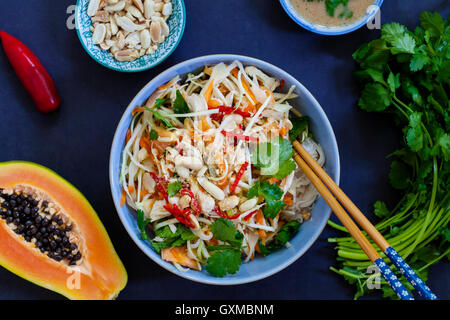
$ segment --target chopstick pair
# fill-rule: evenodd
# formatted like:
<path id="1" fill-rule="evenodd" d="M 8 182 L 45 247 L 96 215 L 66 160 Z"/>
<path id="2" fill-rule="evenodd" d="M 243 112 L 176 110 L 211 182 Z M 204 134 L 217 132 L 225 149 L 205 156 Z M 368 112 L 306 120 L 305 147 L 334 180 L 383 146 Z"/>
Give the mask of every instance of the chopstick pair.
<path id="1" fill-rule="evenodd" d="M 294 159 L 310 181 L 316 188 L 347 230 L 370 259 L 378 268 L 380 272 L 400 299 L 405 300 L 414 300 L 411 294 L 398 279 L 383 259 L 347 213 L 343 207 L 347 210 L 356 221 L 366 232 L 396 267 L 414 287 L 425 300 L 437 300 L 438 298 L 405 261 L 400 256 L 365 216 L 328 175 L 303 147 L 296 139 L 292 145 L 297 152 L 293 155 Z M 341 203 L 336 200 L 337 198 Z"/>

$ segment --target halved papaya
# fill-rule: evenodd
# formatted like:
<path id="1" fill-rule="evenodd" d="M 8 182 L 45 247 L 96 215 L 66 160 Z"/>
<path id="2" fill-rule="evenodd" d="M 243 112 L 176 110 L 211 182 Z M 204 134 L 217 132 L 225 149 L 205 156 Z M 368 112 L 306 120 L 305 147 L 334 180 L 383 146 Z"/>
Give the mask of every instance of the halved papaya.
<path id="1" fill-rule="evenodd" d="M 113 246 L 105 229 L 93 208 L 77 189 L 54 172 L 37 164 L 26 162 L 0 162 L 0 265 L 14 273 L 36 284 L 61 294 L 70 299 L 98 300 L 115 298 L 127 283 L 127 273 Z"/>

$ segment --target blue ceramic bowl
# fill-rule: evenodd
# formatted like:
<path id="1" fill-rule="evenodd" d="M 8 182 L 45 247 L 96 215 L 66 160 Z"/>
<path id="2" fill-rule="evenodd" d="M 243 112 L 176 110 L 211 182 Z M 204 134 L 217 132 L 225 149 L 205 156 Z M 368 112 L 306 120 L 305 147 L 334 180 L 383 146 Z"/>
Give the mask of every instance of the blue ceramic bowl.
<path id="1" fill-rule="evenodd" d="M 78 0 L 75 13 L 75 22 L 77 33 L 83 47 L 90 56 L 96 61 L 102 65 L 113 70 L 124 72 L 140 72 L 155 67 L 172 54 L 180 42 L 184 32 L 186 21 L 186 12 L 183 0 L 172 0 L 173 8 L 173 12 L 167 21 L 170 31 L 169 35 L 162 44 L 160 44 L 156 51 L 149 55 L 145 55 L 131 62 L 122 62 L 118 61 L 107 51 L 103 50 L 97 45 L 92 42 L 92 33 L 90 29 L 93 23 L 87 13 L 87 8 L 90 0 Z"/>
<path id="2" fill-rule="evenodd" d="M 325 26 L 316 24 L 309 21 L 302 17 L 294 8 L 289 0 L 280 0 L 281 5 L 289 16 L 298 24 L 304 28 L 312 32 L 325 35 L 340 35 L 352 32 L 360 28 L 373 18 L 381 6 L 384 0 L 374 0 L 373 6 L 368 11 L 364 16 L 357 20 L 349 24 L 344 25 L 340 26 Z"/>
<path id="3" fill-rule="evenodd" d="M 278 272 L 285 268 L 295 261 L 307 251 L 318 237 L 324 228 L 331 212 L 323 199 L 319 198 L 312 211 L 310 220 L 301 225 L 299 232 L 290 242 L 291 246 L 278 251 L 266 257 L 257 256 L 252 262 L 242 265 L 239 271 L 235 274 L 220 278 L 213 277 L 205 271 L 200 272 L 191 270 L 187 272 L 181 272 L 170 263 L 162 260 L 159 254 L 155 252 L 149 243 L 140 239 L 135 214 L 132 209 L 126 206 L 120 207 L 121 189 L 119 182 L 119 172 L 126 133 L 132 119 L 131 111 L 137 106 L 141 106 L 158 87 L 168 82 L 177 75 L 183 75 L 201 70 L 205 65 L 217 64 L 221 62 L 230 63 L 235 60 L 239 60 L 245 65 L 253 65 L 270 75 L 286 81 L 286 89 L 295 84 L 299 97 L 290 101 L 301 113 L 311 118 L 311 129 L 315 138 L 322 146 L 326 156 L 326 164 L 325 169 L 334 180 L 339 184 L 340 171 L 338 147 L 332 127 L 320 105 L 307 89 L 293 77 L 284 71 L 266 62 L 244 56 L 223 54 L 206 56 L 192 59 L 173 66 L 149 82 L 137 95 L 129 105 L 120 121 L 114 137 L 110 157 L 109 177 L 112 194 L 115 206 L 122 222 L 130 236 L 142 251 L 159 265 L 181 277 L 203 283 L 221 285 L 231 285 L 247 283 L 265 278 Z"/>

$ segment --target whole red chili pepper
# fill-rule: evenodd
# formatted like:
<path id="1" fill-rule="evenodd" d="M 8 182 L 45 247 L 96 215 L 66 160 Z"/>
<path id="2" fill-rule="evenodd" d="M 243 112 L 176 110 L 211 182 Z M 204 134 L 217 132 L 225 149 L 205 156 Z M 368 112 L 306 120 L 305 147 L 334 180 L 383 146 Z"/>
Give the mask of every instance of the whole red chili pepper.
<path id="1" fill-rule="evenodd" d="M 230 190 L 231 193 L 235 193 L 234 192 L 238 184 L 245 172 L 245 171 L 249 164 L 248 162 L 245 162 L 241 167 L 237 174 L 234 182 Z"/>
<path id="2" fill-rule="evenodd" d="M 238 213 L 232 216 L 229 216 L 229 215 L 222 212 L 219 207 L 216 206 L 214 209 L 215 212 L 221 217 L 232 220 L 236 219 L 242 214 Z"/>
<path id="3" fill-rule="evenodd" d="M 0 38 L 2 42 L 4 50 L 12 66 L 21 82 L 31 97 L 39 111 L 44 113 L 48 113 L 59 108 L 61 102 L 61 98 L 52 79 L 39 60 L 31 50 L 20 41 L 7 33 L 3 31 L 0 31 Z"/>
<path id="4" fill-rule="evenodd" d="M 198 216 L 199 215 L 201 214 L 201 208 L 199 204 L 195 198 L 193 193 L 191 190 L 187 189 L 183 189 L 179 192 L 183 195 L 188 195 L 191 199 L 191 206 Z"/>

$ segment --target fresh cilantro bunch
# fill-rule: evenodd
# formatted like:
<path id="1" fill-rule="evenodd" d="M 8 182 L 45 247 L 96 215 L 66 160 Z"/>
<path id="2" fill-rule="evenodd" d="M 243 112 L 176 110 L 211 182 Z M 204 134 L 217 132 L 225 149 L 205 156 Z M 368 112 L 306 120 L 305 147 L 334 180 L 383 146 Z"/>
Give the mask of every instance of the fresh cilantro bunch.
<path id="1" fill-rule="evenodd" d="M 428 275 L 429 267 L 443 258 L 449 258 L 450 251 L 448 223 L 450 219 L 450 133 L 450 105 L 448 97 L 450 90 L 450 19 L 445 20 L 437 13 L 423 12 L 420 16 L 420 25 L 413 32 L 398 23 L 387 24 L 382 27 L 381 38 L 365 44 L 352 55 L 360 68 L 356 73 L 357 79 L 361 82 L 363 89 L 358 104 L 360 108 L 369 112 L 382 112 L 392 116 L 403 134 L 400 148 L 387 156 L 393 160 L 390 167 L 389 180 L 392 186 L 404 195 L 397 205 L 390 210 L 383 201 L 377 201 L 374 206 L 374 214 L 382 219 L 376 226 L 386 239 L 425 281 Z M 366 283 L 371 275 L 366 273 L 367 267 L 372 264 L 351 237 L 328 239 L 336 245 L 341 267 L 331 269 L 357 286 L 356 298 L 367 293 Z M 391 298 L 396 297 L 388 285 L 382 282 L 383 296 Z M 329 222 L 334 227 L 345 232 L 345 228 Z M 411 286 L 403 277 L 404 284 L 412 290 Z"/>
<path id="2" fill-rule="evenodd" d="M 207 246 L 208 251 L 213 252 L 207 261 L 205 269 L 212 275 L 218 277 L 224 277 L 227 273 L 232 274 L 236 273 L 238 271 L 241 264 L 241 249 L 244 236 L 242 233 L 236 230 L 234 224 L 229 220 L 224 218 L 220 218 L 210 225 L 210 229 L 215 239 L 228 243 L 225 245 Z"/>

